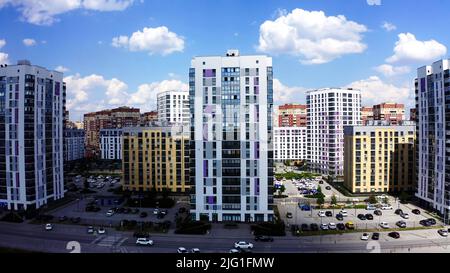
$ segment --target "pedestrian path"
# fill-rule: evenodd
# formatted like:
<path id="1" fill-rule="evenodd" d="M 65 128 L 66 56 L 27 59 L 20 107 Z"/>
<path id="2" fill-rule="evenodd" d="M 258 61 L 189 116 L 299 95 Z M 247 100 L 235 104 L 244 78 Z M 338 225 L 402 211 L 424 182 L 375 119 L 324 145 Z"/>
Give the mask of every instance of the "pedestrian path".
<path id="1" fill-rule="evenodd" d="M 118 247 L 122 245 L 127 239 L 126 237 L 118 236 L 111 236 L 103 235 L 98 237 L 90 244 L 94 244 L 99 246 L 108 247 Z"/>

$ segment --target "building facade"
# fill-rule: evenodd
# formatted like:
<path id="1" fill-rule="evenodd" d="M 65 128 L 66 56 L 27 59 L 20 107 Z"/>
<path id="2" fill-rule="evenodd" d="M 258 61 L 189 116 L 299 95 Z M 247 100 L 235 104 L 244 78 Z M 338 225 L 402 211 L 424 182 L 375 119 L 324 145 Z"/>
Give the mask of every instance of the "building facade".
<path id="1" fill-rule="evenodd" d="M 50 201 L 64 197 L 63 147 L 64 103 L 63 74 L 33 65 L 28 61 L 19 61 L 17 65 L 4 66 L 0 67 L 0 202 L 1 206 L 16 210 L 27 209 L 36 209 L 46 204 Z"/>
<path id="2" fill-rule="evenodd" d="M 417 113 L 416 108 L 411 108 L 410 111 L 410 119 L 411 121 L 415 121 L 416 123 L 417 119 Z"/>
<path id="3" fill-rule="evenodd" d="M 189 112 L 189 92 L 185 91 L 165 91 L 157 94 L 157 105 L 158 117 L 159 121 L 164 122 L 171 124 L 188 125 L 190 121 Z"/>
<path id="4" fill-rule="evenodd" d="M 344 127 L 345 148 L 344 157 L 344 185 L 350 192 L 355 193 L 393 192 L 398 193 L 404 191 L 413 192 L 415 189 L 415 124 L 405 122 L 401 125 L 391 125 L 387 122 L 375 122 L 366 126 L 354 126 Z"/>
<path id="5" fill-rule="evenodd" d="M 71 161 L 81 159 L 85 157 L 85 149 L 84 145 L 85 139 L 85 133 L 83 129 L 64 128 L 64 147 L 65 145 L 64 154 L 64 161 Z"/>
<path id="6" fill-rule="evenodd" d="M 148 112 L 145 112 L 141 114 L 141 119 L 140 124 L 141 122 L 141 126 L 148 126 L 153 123 L 158 121 L 158 112 L 156 111 L 152 111 Z"/>
<path id="7" fill-rule="evenodd" d="M 361 110 L 361 115 L 362 125 L 366 125 L 369 121 L 373 121 L 374 120 L 373 107 L 362 107 Z"/>
<path id="8" fill-rule="evenodd" d="M 84 115 L 84 127 L 86 135 L 86 157 L 93 157 L 100 156 L 100 129 L 109 129 L 129 127 L 138 126 L 140 122 L 140 110 L 136 108 L 123 107 L 119 107 L 114 109 L 88 113 Z"/>
<path id="9" fill-rule="evenodd" d="M 123 134 L 123 188 L 133 191 L 148 191 L 154 189 L 158 191 L 168 190 L 172 192 L 188 192 L 189 188 L 189 133 L 187 127 L 175 126 L 170 127 L 145 127 L 125 128 Z"/>
<path id="10" fill-rule="evenodd" d="M 122 160 L 122 139 L 123 129 L 100 129 L 100 149 L 101 159 L 112 160 Z"/>
<path id="11" fill-rule="evenodd" d="M 190 176 L 192 188 L 191 193 L 191 212 L 195 220 L 208 219 L 212 221 L 271 221 L 273 217 L 273 166 L 272 127 L 273 105 L 273 83 L 272 58 L 265 56 L 241 56 L 237 50 L 229 50 L 225 56 L 196 57 L 192 59 L 189 75 L 189 89 L 191 124 Z"/>
<path id="12" fill-rule="evenodd" d="M 306 105 L 298 104 L 286 104 L 278 106 L 278 119 L 277 117 L 278 123 L 274 126 L 283 127 L 306 127 L 307 123 L 307 116 Z"/>
<path id="13" fill-rule="evenodd" d="M 389 122 L 392 125 L 396 125 L 400 123 L 401 121 L 405 120 L 405 109 L 404 104 L 400 104 L 391 102 L 385 102 L 387 103 L 383 103 L 376 105 L 373 106 L 373 112 L 374 120 L 378 120 L 385 121 Z"/>
<path id="14" fill-rule="evenodd" d="M 439 212 L 447 222 L 450 217 L 450 151 L 449 147 L 450 139 L 450 75 L 449 64 L 450 60 L 441 60 L 434 63 L 430 66 L 425 66 L 418 69 L 416 83 L 417 135 L 417 171 L 418 183 L 416 196 L 421 200 L 423 204 Z"/>
<path id="15" fill-rule="evenodd" d="M 313 171 L 324 175 L 328 175 L 334 177 L 342 177 L 344 169 L 343 163 L 344 155 L 344 126 L 350 126 L 359 125 L 361 121 L 361 91 L 353 89 L 335 89 L 329 88 L 327 89 L 312 90 L 307 92 L 307 115 L 308 120 L 307 131 L 308 144 L 307 145 L 307 153 L 309 168 Z"/>
<path id="16" fill-rule="evenodd" d="M 273 134 L 273 143 L 274 161 L 298 161 L 307 159 L 307 127 L 274 127 Z"/>

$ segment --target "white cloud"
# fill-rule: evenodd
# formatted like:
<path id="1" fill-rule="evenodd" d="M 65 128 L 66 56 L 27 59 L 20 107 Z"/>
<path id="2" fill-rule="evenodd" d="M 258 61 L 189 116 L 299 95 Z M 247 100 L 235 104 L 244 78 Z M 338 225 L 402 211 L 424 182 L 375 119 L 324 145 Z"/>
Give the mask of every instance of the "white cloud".
<path id="1" fill-rule="evenodd" d="M 367 4 L 372 6 L 376 5 L 377 6 L 381 5 L 381 0 L 367 0 Z"/>
<path id="2" fill-rule="evenodd" d="M 305 100 L 305 95 L 306 89 L 302 87 L 289 87 L 281 83 L 282 82 L 278 79 L 274 78 L 273 83 L 274 96 L 274 100 L 275 104 L 280 104 L 296 102 L 304 102 Z"/>
<path id="3" fill-rule="evenodd" d="M 405 63 L 410 62 L 427 62 L 431 61 L 436 60 L 443 56 L 447 53 L 447 47 L 434 40 L 423 41 L 417 40 L 413 34 L 409 33 L 402 33 L 398 35 L 399 39 L 396 43 L 394 49 L 394 55 L 386 59 L 386 62 L 391 63 L 396 63 L 401 62 Z"/>
<path id="4" fill-rule="evenodd" d="M 10 63 L 8 57 L 9 55 L 5 53 L 1 52 L 0 53 L 0 64 L 8 64 Z"/>
<path id="5" fill-rule="evenodd" d="M 88 76 L 83 77 L 78 74 L 63 78 L 67 85 L 67 107 L 70 111 L 81 114 L 92 111 L 124 105 L 128 105 L 141 108 L 141 110 L 146 111 L 152 110 L 156 105 L 156 93 L 169 90 L 188 90 L 187 84 L 177 80 L 166 80 L 159 82 L 141 84 L 135 92 L 130 91 L 126 83 L 116 78 L 108 79 L 100 75 L 93 74 Z"/>
<path id="6" fill-rule="evenodd" d="M 65 73 L 71 70 L 65 67 L 60 65 L 61 66 L 57 66 L 55 69 L 55 71 L 62 72 L 60 73 Z"/>
<path id="7" fill-rule="evenodd" d="M 23 39 L 23 44 L 28 47 L 34 46 L 36 45 L 36 41 L 35 40 L 30 38 L 25 38 L 27 39 Z"/>
<path id="8" fill-rule="evenodd" d="M 383 28 L 387 31 L 389 32 L 397 29 L 397 27 L 393 24 L 389 22 L 383 22 L 382 27 Z"/>
<path id="9" fill-rule="evenodd" d="M 64 13 L 75 10 L 80 9 L 98 11 L 120 11 L 125 9 L 132 4 L 133 4 L 134 0 L 0 0 L 0 9 L 9 6 L 15 7 L 21 14 L 21 19 L 29 23 L 39 25 L 51 25 L 59 20 L 57 16 Z"/>
<path id="10" fill-rule="evenodd" d="M 137 31 L 133 33 L 130 37 L 124 36 L 114 37 L 112 41 L 112 46 L 120 48 L 121 47 L 125 48 L 131 51 L 147 51 L 151 55 L 155 54 L 166 55 L 170 54 L 174 52 L 182 52 L 184 48 L 184 38 L 180 36 L 173 32 L 170 32 L 167 27 L 163 26 L 153 28 L 149 28 L 145 27 L 142 31 Z"/>
<path id="11" fill-rule="evenodd" d="M 387 64 L 383 64 L 374 68 L 376 71 L 382 74 L 387 77 L 390 77 L 405 74 L 411 72 L 411 68 L 408 66 L 395 66 Z"/>
<path id="12" fill-rule="evenodd" d="M 319 64 L 326 63 L 347 54 L 362 53 L 367 47 L 362 41 L 362 34 L 367 31 L 367 27 L 363 25 L 349 20 L 343 15 L 333 16 L 326 16 L 323 11 L 307 11 L 300 9 L 295 9 L 290 13 L 282 15 L 273 21 L 267 20 L 260 27 L 260 32 L 258 50 L 264 52 L 274 54 L 287 54 L 301 57 L 301 62 L 305 64 Z"/>
<path id="13" fill-rule="evenodd" d="M 361 90 L 362 94 L 362 105 L 372 105 L 384 102 L 392 102 L 403 103 L 410 107 L 414 105 L 414 89 L 412 85 L 405 84 L 401 86 L 397 86 L 393 84 L 384 82 L 377 76 L 372 76 L 367 79 L 356 81 L 348 85 L 347 87 Z"/>
<path id="14" fill-rule="evenodd" d="M 6 45 L 6 41 L 4 39 L 0 39 L 0 49 Z"/>

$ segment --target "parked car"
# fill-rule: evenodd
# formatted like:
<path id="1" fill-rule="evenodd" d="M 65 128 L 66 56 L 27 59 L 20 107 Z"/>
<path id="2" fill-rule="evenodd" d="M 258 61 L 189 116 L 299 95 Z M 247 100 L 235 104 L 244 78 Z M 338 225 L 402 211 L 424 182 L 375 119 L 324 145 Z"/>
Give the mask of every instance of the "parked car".
<path id="1" fill-rule="evenodd" d="M 396 232 L 391 232 L 387 235 L 390 235 L 388 236 L 395 239 L 399 239 L 400 237 L 400 233 Z"/>
<path id="2" fill-rule="evenodd" d="M 348 216 L 348 212 L 346 210 L 342 210 L 338 213 L 340 214 L 344 217 L 347 217 Z"/>
<path id="3" fill-rule="evenodd" d="M 93 234 L 94 232 L 94 227 L 93 226 L 89 226 L 87 229 L 87 233 L 89 234 Z"/>
<path id="4" fill-rule="evenodd" d="M 80 223 L 81 219 L 80 217 L 74 217 L 76 218 L 71 218 L 70 221 L 75 224 Z"/>
<path id="5" fill-rule="evenodd" d="M 436 225 L 436 220 L 434 218 L 430 218 L 426 220 L 432 225 Z"/>
<path id="6" fill-rule="evenodd" d="M 336 215 L 336 219 L 339 221 L 343 221 L 344 219 L 343 215 L 339 213 L 337 214 Z"/>
<path id="7" fill-rule="evenodd" d="M 184 254 L 184 253 L 188 253 L 187 249 L 183 247 L 179 247 L 177 250 L 177 253 Z"/>
<path id="8" fill-rule="evenodd" d="M 238 249 L 234 248 L 232 249 L 231 250 L 230 248 L 229 253 L 240 253 L 240 251 Z"/>
<path id="9" fill-rule="evenodd" d="M 421 220 L 419 223 L 424 226 L 427 227 L 431 226 L 432 225 L 426 218 L 425 220 Z"/>
<path id="10" fill-rule="evenodd" d="M 403 213 L 402 209 L 397 209 L 396 211 L 395 209 L 395 214 L 400 215 Z"/>
<path id="11" fill-rule="evenodd" d="M 381 222 L 380 225 L 381 228 L 385 229 L 389 229 L 389 224 L 386 222 Z"/>
<path id="12" fill-rule="evenodd" d="M 328 229 L 331 230 L 336 230 L 337 228 L 335 223 L 329 223 L 328 225 Z"/>
<path id="13" fill-rule="evenodd" d="M 347 229 L 351 230 L 355 229 L 355 227 L 353 223 L 354 222 L 347 222 L 345 225 Z"/>
<path id="14" fill-rule="evenodd" d="M 382 211 L 378 209 L 374 211 L 374 214 L 378 216 L 382 216 Z"/>
<path id="15" fill-rule="evenodd" d="M 370 234 L 368 233 L 363 233 L 361 237 L 362 238 L 360 239 L 365 241 L 369 240 Z"/>
<path id="16" fill-rule="evenodd" d="M 338 223 L 336 226 L 338 230 L 345 230 L 345 224 L 341 223 Z"/>
<path id="17" fill-rule="evenodd" d="M 301 230 L 304 231 L 309 231 L 310 229 L 308 225 L 309 224 L 302 224 L 301 226 Z"/>
<path id="18" fill-rule="evenodd" d="M 238 249 L 251 249 L 253 248 L 253 244 L 252 243 L 248 243 L 244 241 L 239 241 L 234 244 L 234 247 Z"/>
<path id="19" fill-rule="evenodd" d="M 382 205 L 381 209 L 384 210 L 392 210 L 393 208 L 391 205 L 385 204 L 383 205 Z"/>
<path id="20" fill-rule="evenodd" d="M 153 212 L 154 215 L 157 215 L 159 213 L 159 209 L 154 209 Z"/>
<path id="21" fill-rule="evenodd" d="M 372 234 L 372 240 L 379 240 L 380 234 L 381 233 L 376 232 Z"/>
<path id="22" fill-rule="evenodd" d="M 260 235 L 256 235 L 258 236 L 255 236 L 254 240 L 256 241 L 267 242 L 273 242 L 274 239 L 272 237 L 268 236 Z"/>
<path id="23" fill-rule="evenodd" d="M 105 234 L 106 233 L 106 229 L 102 227 L 101 226 L 98 230 L 98 234 Z"/>
<path id="24" fill-rule="evenodd" d="M 329 229 L 328 225 L 323 223 L 322 225 L 321 223 L 320 229 L 323 230 L 328 230 Z"/>
<path id="25" fill-rule="evenodd" d="M 54 230 L 53 229 L 53 225 L 49 223 L 48 222 L 45 226 L 45 230 L 48 231 Z"/>
<path id="26" fill-rule="evenodd" d="M 421 213 L 422 212 L 418 209 L 413 209 L 412 212 L 413 214 L 420 215 Z"/>
<path id="27" fill-rule="evenodd" d="M 148 213 L 146 212 L 141 212 L 139 216 L 141 217 L 139 218 L 144 218 L 148 216 Z"/>
<path id="28" fill-rule="evenodd" d="M 152 240 L 148 238 L 138 238 L 136 241 L 136 245 L 147 246 L 152 246 L 154 244 L 153 240 Z"/>
<path id="29" fill-rule="evenodd" d="M 200 253 L 200 249 L 198 248 L 192 248 L 191 251 L 191 253 Z"/>
<path id="30" fill-rule="evenodd" d="M 370 214 L 365 214 L 365 218 L 368 220 L 373 220 L 374 219 L 373 215 L 369 213 Z"/>
<path id="31" fill-rule="evenodd" d="M 401 216 L 401 217 L 405 219 L 409 219 L 409 214 L 407 213 L 403 213 L 399 215 Z"/>
<path id="32" fill-rule="evenodd" d="M 333 215 L 332 211 L 326 211 L 325 214 L 327 217 L 332 217 Z"/>
<path id="33" fill-rule="evenodd" d="M 366 220 L 366 216 L 363 214 L 359 214 L 358 213 L 357 218 L 361 220 Z"/>
<path id="34" fill-rule="evenodd" d="M 313 223 L 309 225 L 311 226 L 310 227 L 311 231 L 318 231 L 319 229 L 319 228 L 318 224 Z"/>
<path id="35" fill-rule="evenodd" d="M 114 210 L 111 209 L 107 211 L 106 216 L 110 217 L 114 215 L 115 214 Z"/>
<path id="36" fill-rule="evenodd" d="M 401 228 L 406 228 L 406 222 L 404 221 L 399 221 L 395 223 L 397 224 L 396 225 Z"/>
<path id="37" fill-rule="evenodd" d="M 59 218 L 59 222 L 63 222 L 67 221 L 68 217 L 66 216 L 62 216 L 60 217 Z"/>
<path id="38" fill-rule="evenodd" d="M 441 235 L 443 237 L 448 237 L 448 230 L 443 229 L 439 229 L 441 230 L 438 230 L 439 235 Z"/>
<path id="39" fill-rule="evenodd" d="M 325 217 L 326 215 L 324 211 L 319 211 L 318 214 L 319 217 Z"/>
<path id="40" fill-rule="evenodd" d="M 292 213 L 288 212 L 287 211 L 286 216 L 289 220 L 290 219 L 294 217 L 293 216 Z"/>

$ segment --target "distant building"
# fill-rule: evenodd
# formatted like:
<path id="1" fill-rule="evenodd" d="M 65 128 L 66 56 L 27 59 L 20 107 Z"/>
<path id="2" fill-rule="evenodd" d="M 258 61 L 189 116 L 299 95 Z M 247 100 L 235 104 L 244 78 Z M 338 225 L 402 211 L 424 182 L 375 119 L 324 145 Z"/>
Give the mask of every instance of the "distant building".
<path id="1" fill-rule="evenodd" d="M 410 120 L 412 121 L 416 121 L 417 123 L 417 112 L 416 108 L 412 108 L 411 110 L 410 108 Z"/>
<path id="2" fill-rule="evenodd" d="M 416 96 L 417 122 L 417 172 L 418 182 L 416 195 L 421 201 L 422 205 L 426 206 L 439 212 L 448 224 L 450 217 L 450 150 L 449 146 L 450 140 L 450 91 L 449 87 L 450 83 L 450 59 L 435 62 L 430 66 L 426 66 L 420 67 L 417 71 L 416 88 L 415 92 Z"/>
<path id="3" fill-rule="evenodd" d="M 81 159 L 85 157 L 85 151 L 84 147 L 85 137 L 85 133 L 83 129 L 79 129 L 67 128 L 65 129 L 64 130 L 64 139 L 65 151 L 64 160 L 67 161 L 71 161 Z"/>
<path id="4" fill-rule="evenodd" d="M 405 120 L 405 109 L 404 104 L 393 103 L 391 102 L 386 102 L 388 103 L 383 103 L 376 105 L 373 106 L 373 112 L 374 120 L 388 121 L 391 125 L 396 125 L 400 123 L 401 121 Z"/>
<path id="5" fill-rule="evenodd" d="M 366 125 L 368 121 L 372 121 L 374 120 L 373 107 L 362 107 L 361 109 L 361 113 L 362 125 Z"/>
<path id="6" fill-rule="evenodd" d="M 101 155 L 101 159 L 114 160 L 122 160 L 122 139 L 123 129 L 100 129 L 100 143 Z"/>
<path id="7" fill-rule="evenodd" d="M 165 91 L 157 94 L 157 105 L 158 117 L 159 121 L 163 122 L 167 122 L 169 124 L 188 125 L 190 121 L 189 112 L 189 91 Z"/>
<path id="8" fill-rule="evenodd" d="M 274 127 L 274 160 L 279 161 L 292 161 L 307 160 L 307 127 Z"/>
<path id="9" fill-rule="evenodd" d="M 122 107 L 113 109 L 100 111 L 96 112 L 88 113 L 84 115 L 84 127 L 86 135 L 86 156 L 91 157 L 100 156 L 100 129 L 109 129 L 122 128 L 131 126 L 138 126 L 140 122 L 140 110 L 136 108 Z"/>
<path id="10" fill-rule="evenodd" d="M 0 66 L 0 132 L 0 183 L 0 206 L 5 206 L 9 209 L 18 210 L 38 209 L 51 201 L 63 198 L 65 193 L 64 182 L 64 152 L 63 131 L 65 119 L 65 92 L 62 73 L 49 70 L 39 66 L 33 65 L 28 61 L 19 61 L 16 65 Z"/>
<path id="11" fill-rule="evenodd" d="M 287 104 L 278 106 L 278 119 L 277 117 L 278 123 L 274 126 L 281 127 L 306 127 L 307 123 L 306 119 L 307 117 L 306 105 L 298 104 Z"/>
<path id="12" fill-rule="evenodd" d="M 344 126 L 352 126 L 359 125 L 361 121 L 361 91 L 353 89 L 344 89 L 329 88 L 325 89 L 313 90 L 306 93 L 308 122 L 307 131 L 308 142 L 307 147 L 308 165 L 311 170 L 320 174 L 335 177 L 342 177 L 344 169 Z"/>
<path id="13" fill-rule="evenodd" d="M 345 148 L 344 157 L 344 185 L 351 193 L 392 192 L 413 191 L 415 188 L 415 154 L 414 146 L 415 138 L 415 124 L 404 122 L 400 125 L 391 125 L 386 121 L 375 121 L 366 126 L 352 126 L 344 127 Z"/>
<path id="14" fill-rule="evenodd" d="M 156 111 L 149 111 L 151 112 L 146 112 L 141 114 L 141 122 L 140 120 L 141 126 L 147 126 L 154 122 L 156 122 L 159 120 L 158 117 L 158 112 Z"/>
<path id="15" fill-rule="evenodd" d="M 123 178 L 123 188 L 133 191 L 148 191 L 152 189 L 159 191 L 168 190 L 174 192 L 187 192 L 189 188 L 189 136 L 188 127 L 184 128 L 180 126 L 173 126 L 169 127 L 145 127 L 125 128 L 123 132 L 123 158 L 122 162 Z"/>

